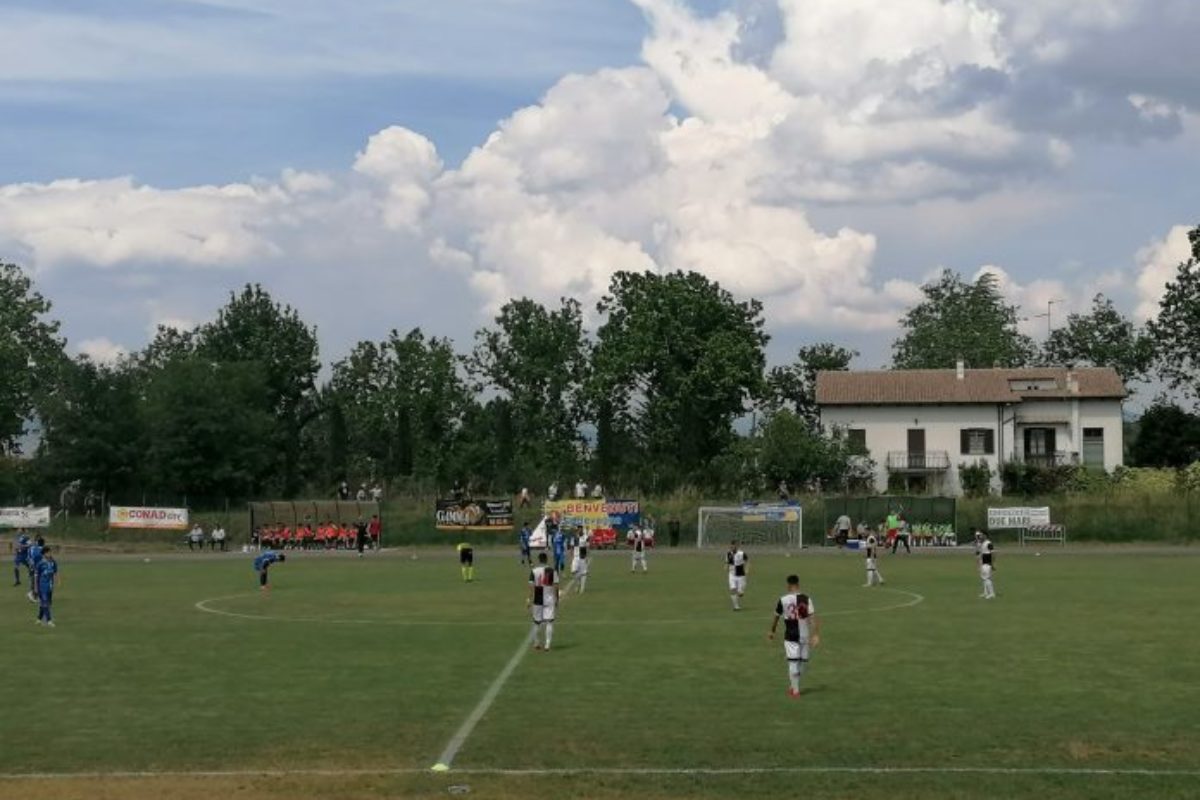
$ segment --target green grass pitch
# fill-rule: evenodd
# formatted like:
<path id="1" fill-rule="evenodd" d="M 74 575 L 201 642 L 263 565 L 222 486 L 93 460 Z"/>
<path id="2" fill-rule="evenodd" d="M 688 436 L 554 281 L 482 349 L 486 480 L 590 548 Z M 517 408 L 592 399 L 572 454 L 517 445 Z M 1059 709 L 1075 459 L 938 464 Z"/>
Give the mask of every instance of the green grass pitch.
<path id="1" fill-rule="evenodd" d="M 442 797 L 453 786 L 469 786 L 472 797 L 520 797 L 548 783 L 563 797 L 1018 797 L 1193 797 L 1200 792 L 1200 646 L 1194 633 L 1197 558 L 1189 552 L 1047 551 L 1042 557 L 999 551 L 996 602 L 984 602 L 970 552 L 884 556 L 885 588 L 864 589 L 861 557 L 829 552 L 784 556 L 753 552 L 745 611 L 730 611 L 721 551 L 650 552 L 648 574 L 631 575 L 626 553 L 595 557 L 586 595 L 570 595 L 560 611 L 552 652 L 525 655 L 443 775 L 427 771 L 529 634 L 524 571 L 512 550 L 483 551 L 477 559 L 477 582 L 462 584 L 452 549 L 364 558 L 298 554 L 272 569 L 274 590 L 260 597 L 249 557 L 64 558 L 53 631 L 35 625 L 36 607 L 11 588 L 0 616 L 8 700 L 0 724 L 5 765 L 0 797 Z M 817 602 L 824 629 L 800 700 L 789 699 L 781 644 L 765 638 L 784 577 L 794 570 Z M 744 774 L 665 771 L 750 769 Z M 15 778 L 14 773 L 53 773 L 57 777 Z"/>

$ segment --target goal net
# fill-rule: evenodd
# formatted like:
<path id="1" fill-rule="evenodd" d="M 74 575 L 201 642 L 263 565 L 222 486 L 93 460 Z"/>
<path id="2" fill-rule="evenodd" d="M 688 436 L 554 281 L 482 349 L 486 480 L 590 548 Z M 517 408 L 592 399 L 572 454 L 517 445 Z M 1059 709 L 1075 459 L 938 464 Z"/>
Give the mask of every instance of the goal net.
<path id="1" fill-rule="evenodd" d="M 702 547 L 726 544 L 735 539 L 741 544 L 799 549 L 803 546 L 802 535 L 802 511 L 800 505 L 763 505 L 732 507 L 703 507 L 699 509 L 697 546 Z"/>

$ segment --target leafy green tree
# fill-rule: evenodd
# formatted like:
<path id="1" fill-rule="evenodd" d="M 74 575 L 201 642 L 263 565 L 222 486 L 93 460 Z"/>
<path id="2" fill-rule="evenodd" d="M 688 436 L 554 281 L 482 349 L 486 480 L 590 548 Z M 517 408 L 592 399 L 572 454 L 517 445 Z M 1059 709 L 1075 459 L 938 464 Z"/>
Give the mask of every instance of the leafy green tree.
<path id="1" fill-rule="evenodd" d="M 1200 417 L 1160 398 L 1139 419 L 1138 432 L 1130 453 L 1133 464 L 1137 466 L 1181 468 L 1200 460 Z"/>
<path id="2" fill-rule="evenodd" d="M 527 298 L 506 303 L 495 320 L 495 327 L 478 331 L 476 347 L 468 362 L 472 374 L 486 387 L 498 391 L 507 402 L 496 422 L 506 424 L 514 448 L 510 464 L 504 464 L 504 471 L 515 470 L 519 480 L 540 484 L 572 469 L 582 438 L 579 428 L 584 420 L 583 390 L 589 369 L 588 346 L 583 327 L 582 310 L 578 301 L 563 299 L 559 308 L 552 311 Z"/>
<path id="3" fill-rule="evenodd" d="M 1200 300 L 1200 226 L 1188 232 L 1193 255 L 1178 266 L 1175 278 L 1167 284 L 1157 318 L 1148 323 L 1148 331 L 1154 342 L 1161 377 L 1174 389 L 1183 391 L 1188 397 L 1200 402 Z"/>
<path id="4" fill-rule="evenodd" d="M 842 486 L 852 472 L 851 455 L 843 438 L 839 434 L 827 435 L 810 425 L 806 420 L 786 408 L 770 415 L 762 427 L 761 436 L 760 466 L 766 485 L 773 486 L 784 480 L 792 487 L 835 488 Z"/>
<path id="5" fill-rule="evenodd" d="M 1126 382 L 1143 378 L 1153 364 L 1154 348 L 1151 338 L 1117 310 L 1110 299 L 1099 293 L 1093 299 L 1090 314 L 1069 314 L 1066 325 L 1052 332 L 1044 345 L 1042 358 L 1047 364 L 1062 365 L 1079 365 L 1114 368 Z"/>
<path id="6" fill-rule="evenodd" d="M 141 376 L 128 360 L 112 365 L 97 364 L 82 356 L 64 363 L 57 375 L 56 385 L 40 405 L 41 440 L 39 444 L 37 464 L 48 485 L 59 486 L 76 479 L 81 480 L 85 488 L 116 496 L 130 497 L 139 483 L 143 449 L 146 440 L 141 418 L 142 386 Z"/>
<path id="7" fill-rule="evenodd" d="M 153 374 L 146 386 L 143 417 L 146 431 L 146 488 L 167 497 L 181 495 L 208 500 L 246 497 L 258 493 L 277 460 L 269 445 L 276 421 L 271 411 L 263 406 L 261 399 L 269 390 L 267 373 L 254 362 L 215 362 L 200 356 L 171 362 Z"/>
<path id="8" fill-rule="evenodd" d="M 441 482 L 453 481 L 451 450 L 463 416 L 471 402 L 471 394 L 459 370 L 460 362 L 449 339 L 427 338 L 418 328 L 401 337 L 395 330 L 384 343 L 359 342 L 347 358 L 334 365 L 331 390 L 344 415 L 352 466 L 364 470 L 362 459 L 370 459 L 386 476 L 431 479 Z"/>
<path id="9" fill-rule="evenodd" d="M 609 419 L 603 423 L 612 436 L 626 437 L 635 444 L 637 461 L 648 471 L 643 488 L 651 489 L 700 476 L 706 463 L 721 453 L 733 439 L 732 421 L 746 411 L 749 401 L 762 395 L 765 342 L 761 304 L 756 301 L 738 302 L 716 283 L 697 273 L 659 274 L 620 272 L 613 276 L 609 292 L 596 306 L 606 320 L 600 328 L 593 362 L 594 378 L 589 386 L 594 408 L 604 406 Z"/>
<path id="10" fill-rule="evenodd" d="M 993 273 L 984 273 L 973 283 L 967 282 L 957 273 L 945 269 L 939 278 L 922 286 L 924 299 L 905 314 L 900 323 L 904 333 L 893 345 L 893 366 L 897 369 L 952 369 L 960 358 L 971 368 L 1010 367 L 1026 366 L 1033 361 L 1036 350 L 1033 340 L 1017 331 L 1018 317 L 1016 307 L 1005 302 Z"/>
<path id="11" fill-rule="evenodd" d="M 0 263 L 0 456 L 19 452 L 19 441 L 26 431 L 26 425 L 34 415 L 38 399 L 51 381 L 63 359 L 63 343 L 58 334 L 60 323 L 47 318 L 52 305 L 33 288 L 32 280 L 15 264 Z"/>
<path id="12" fill-rule="evenodd" d="M 295 309 L 278 303 L 260 285 L 246 285 L 240 294 L 232 295 L 214 321 L 201 327 L 196 333 L 195 353 L 216 363 L 237 363 L 251 365 L 263 373 L 265 390 L 259 400 L 273 415 L 276 423 L 268 438 L 283 493 L 290 495 L 299 489 L 300 446 L 304 427 L 320 413 L 315 382 L 319 367 L 316 331 L 304 323 Z"/>
<path id="13" fill-rule="evenodd" d="M 769 409 L 789 409 L 811 426 L 819 425 L 819 410 L 816 403 L 816 379 L 818 371 L 847 371 L 851 362 L 859 353 L 828 342 L 800 347 L 794 364 L 772 368 L 767 375 L 767 396 Z"/>

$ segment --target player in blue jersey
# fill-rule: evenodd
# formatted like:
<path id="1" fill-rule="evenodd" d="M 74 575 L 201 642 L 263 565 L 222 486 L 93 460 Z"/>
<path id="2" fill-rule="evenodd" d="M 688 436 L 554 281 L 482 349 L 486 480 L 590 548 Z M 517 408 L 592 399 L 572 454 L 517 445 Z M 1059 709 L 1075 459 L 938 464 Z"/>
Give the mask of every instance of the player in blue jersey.
<path id="1" fill-rule="evenodd" d="M 269 581 L 268 572 L 271 565 L 278 562 L 281 563 L 286 560 L 285 555 L 272 550 L 268 550 L 257 555 L 253 562 L 254 568 L 259 576 L 260 589 L 264 591 L 269 589 Z"/>
<path id="2" fill-rule="evenodd" d="M 30 590 L 27 594 L 27 598 L 34 603 L 39 602 L 36 594 L 37 588 L 37 570 L 44 557 L 45 541 L 43 537 L 39 535 L 35 540 L 29 549 L 28 560 L 28 566 L 30 581 Z"/>
<path id="3" fill-rule="evenodd" d="M 551 537 L 551 541 L 554 559 L 554 567 L 555 571 L 561 574 L 565 569 L 566 549 L 566 536 L 561 526 L 556 526 L 553 534 Z"/>
<path id="4" fill-rule="evenodd" d="M 528 523 L 526 520 L 519 534 L 519 541 L 521 561 L 522 565 L 528 564 L 529 566 L 533 566 L 533 562 L 531 554 L 531 537 L 532 533 Z"/>
<path id="5" fill-rule="evenodd" d="M 52 618 L 51 608 L 53 591 L 57 583 L 58 565 L 51 553 L 51 547 L 44 547 L 36 571 L 36 578 L 39 609 L 37 622 L 52 627 L 56 626 Z"/>
<path id="6" fill-rule="evenodd" d="M 13 562 L 14 574 L 14 582 L 13 586 L 20 586 L 21 582 L 20 578 L 22 569 L 29 570 L 29 552 L 31 544 L 30 537 L 21 529 L 16 539 L 14 547 L 14 558 Z"/>

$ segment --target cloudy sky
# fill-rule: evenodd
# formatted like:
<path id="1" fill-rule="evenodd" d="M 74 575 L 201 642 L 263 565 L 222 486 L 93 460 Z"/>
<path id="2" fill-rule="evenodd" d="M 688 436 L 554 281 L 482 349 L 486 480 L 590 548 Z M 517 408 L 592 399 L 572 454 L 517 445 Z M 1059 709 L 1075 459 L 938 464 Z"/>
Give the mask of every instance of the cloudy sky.
<path id="1" fill-rule="evenodd" d="M 861 349 L 860 367 L 885 366 L 897 318 L 930 273 L 947 266 L 972 276 L 990 268 L 1030 318 L 1054 299 L 1057 318 L 1104 290 L 1131 314 L 1152 315 L 1161 286 L 1186 251 L 1186 229 L 1200 218 L 1200 5 L 1189 0 L 408 0 L 0 0 L 5 49 L 0 81 L 0 258 L 27 266 L 55 307 L 74 350 L 103 357 L 142 346 L 157 324 L 188 326 L 208 319 L 232 288 L 257 280 L 318 325 L 325 359 L 336 360 L 355 341 L 417 326 L 465 345 L 508 297 L 598 299 L 615 270 L 697 270 L 765 303 L 775 362 L 806 342 L 829 338 Z M 1029 332 L 1044 334 L 1045 319 L 1029 319 Z"/>

